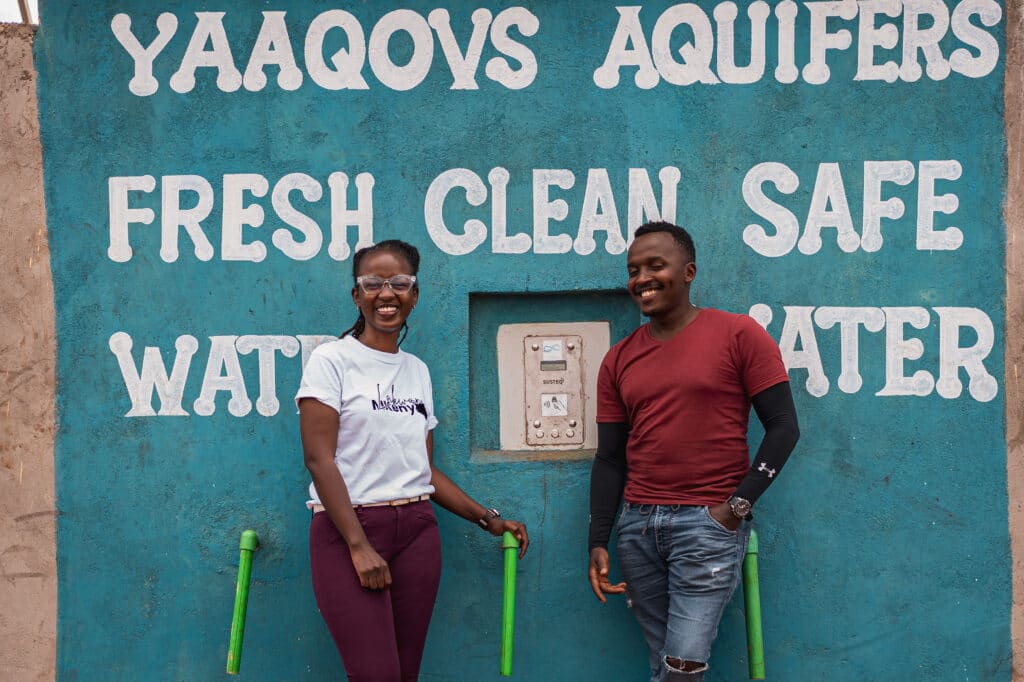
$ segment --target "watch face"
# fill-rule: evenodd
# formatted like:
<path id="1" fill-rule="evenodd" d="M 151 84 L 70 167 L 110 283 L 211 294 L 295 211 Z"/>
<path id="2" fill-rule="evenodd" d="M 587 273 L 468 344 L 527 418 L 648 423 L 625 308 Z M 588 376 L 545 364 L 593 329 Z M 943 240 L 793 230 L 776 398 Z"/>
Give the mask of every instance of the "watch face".
<path id="1" fill-rule="evenodd" d="M 483 517 L 478 520 L 478 524 L 482 527 L 486 529 L 490 521 L 495 518 L 500 518 L 500 512 L 495 509 L 487 509 Z"/>
<path id="2" fill-rule="evenodd" d="M 742 498 L 735 497 L 730 499 L 729 503 L 734 515 L 742 518 L 747 516 L 750 512 L 751 508 L 751 504 L 749 501 Z"/>

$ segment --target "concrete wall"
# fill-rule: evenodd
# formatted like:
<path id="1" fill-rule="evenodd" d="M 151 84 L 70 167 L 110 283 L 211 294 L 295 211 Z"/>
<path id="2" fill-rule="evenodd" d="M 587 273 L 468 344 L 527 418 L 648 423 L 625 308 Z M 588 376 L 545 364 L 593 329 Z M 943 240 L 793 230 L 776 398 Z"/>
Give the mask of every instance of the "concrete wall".
<path id="1" fill-rule="evenodd" d="M 51 231 L 61 228 L 57 278 L 63 290 L 65 365 L 61 377 L 89 390 L 67 386 L 58 398 L 64 414 L 63 448 L 58 445 L 58 467 L 63 467 L 61 510 L 69 511 L 59 552 L 62 555 L 62 625 L 64 652 L 58 669 L 60 678 L 99 679 L 102 674 L 129 669 L 137 659 L 155 661 L 158 669 L 211 677 L 222 667 L 220 639 L 227 636 L 217 612 L 229 608 L 235 550 L 232 541 L 243 526 L 259 525 L 265 546 L 258 558 L 250 629 L 247 634 L 247 672 L 254 676 L 298 673 L 302 663 L 314 678 L 338 669 L 310 606 L 301 554 L 303 517 L 292 508 L 304 477 L 296 471 L 287 445 L 295 439 L 285 409 L 265 422 L 256 417 L 255 404 L 248 420 L 225 416 L 226 404 L 217 404 L 217 416 L 179 419 L 121 417 L 128 410 L 124 384 L 109 381 L 115 357 L 102 345 L 113 331 L 127 329 L 136 339 L 135 362 L 142 363 L 142 345 L 161 346 L 170 371 L 174 338 L 183 333 L 230 334 L 244 327 L 252 334 L 266 333 L 290 311 L 310 304 L 272 291 L 269 297 L 282 300 L 284 308 L 242 295 L 254 323 L 237 317 L 229 304 L 209 319 L 195 301 L 228 287 L 259 289 L 292 281 L 308 291 L 312 287 L 325 302 L 303 318 L 307 326 L 300 333 L 318 333 L 310 321 L 328 321 L 333 324 L 345 300 L 335 291 L 334 276 L 344 279 L 347 263 L 329 263 L 305 270 L 278 263 L 253 278 L 212 272 L 191 261 L 180 269 L 159 262 L 153 242 L 142 244 L 135 262 L 119 270 L 103 262 L 105 195 L 96 202 L 88 193 L 104 195 L 106 176 L 206 172 L 212 162 L 209 155 L 187 150 L 211 145 L 209 137 L 188 129 L 195 121 L 208 121 L 213 108 L 218 116 L 232 116 L 217 108 L 232 99 L 218 97 L 208 82 L 200 95 L 135 100 L 117 93 L 127 81 L 125 66 L 114 59 L 116 76 L 86 66 L 77 72 L 74 49 L 88 57 L 96 41 L 118 54 L 109 32 L 109 18 L 78 15 L 69 21 L 55 14 L 49 41 L 70 41 L 70 49 L 49 44 L 37 60 L 50 80 L 49 109 L 45 115 L 51 123 L 48 167 L 51 203 L 60 215 L 51 218 Z M 1005 172 L 1006 336 L 999 335 L 1006 369 L 997 402 L 1001 410 L 1005 399 L 1006 477 L 994 476 L 992 462 L 1002 465 L 1003 452 L 993 452 L 987 438 L 1000 420 L 979 406 L 935 401 L 922 411 L 892 399 L 852 402 L 833 389 L 827 397 L 798 396 L 806 433 L 801 451 L 779 486 L 770 492 L 760 518 L 771 549 L 763 559 L 763 579 L 767 582 L 766 617 L 787 620 L 769 623 L 770 670 L 807 673 L 831 664 L 857 669 L 857 660 L 877 660 L 912 680 L 920 658 L 928 659 L 918 637 L 937 637 L 947 643 L 928 679 L 962 679 L 949 663 L 970 661 L 969 679 L 1006 680 L 1009 674 L 1008 650 L 999 641 L 1013 628 L 1014 680 L 1024 679 L 1024 453 L 1021 434 L 1022 404 L 1016 369 L 1024 364 L 1020 325 L 1024 320 L 1020 286 L 1024 285 L 1024 258 L 1017 237 L 1022 225 L 1021 40 L 1024 35 L 1019 6 L 1010 2 L 1002 23 L 1005 26 L 1005 148 L 1009 168 L 968 176 L 972 188 L 989 197 L 989 181 Z M 463 311 L 467 302 L 478 307 L 490 299 L 470 295 L 481 290 L 499 303 L 475 319 L 502 312 L 501 291 L 542 293 L 550 289 L 542 277 L 551 271 L 531 264 L 512 277 L 504 274 L 489 281 L 481 272 L 502 262 L 486 255 L 469 267 L 451 258 L 449 263 L 420 233 L 380 221 L 381 235 L 417 239 L 433 264 L 426 274 L 435 281 L 408 346 L 433 362 L 438 403 L 452 416 L 442 431 L 440 457 L 474 491 L 496 491 L 487 500 L 502 507 L 522 510 L 528 518 L 540 519 L 534 527 L 539 539 L 529 564 L 523 566 L 520 673 L 540 678 L 563 663 L 578 671 L 587 665 L 592 637 L 615 642 L 601 673 L 632 671 L 632 653 L 640 645 L 624 613 L 593 610 L 578 585 L 577 527 L 582 524 L 581 502 L 585 498 L 585 468 L 568 461 L 481 466 L 468 460 L 459 440 L 471 442 L 480 436 L 460 424 L 473 418 L 464 407 L 475 389 L 466 390 L 467 368 L 458 356 L 476 354 L 478 366 L 489 362 L 484 353 L 469 352 L 474 313 Z M 8 629 L 6 619 L 0 642 L 5 658 L 29 661 L 26 671 L 10 679 L 48 679 L 54 675 L 52 609 L 40 620 L 38 604 L 47 604 L 44 576 L 52 574 L 52 493 L 44 484 L 30 503 L 9 512 L 0 539 L 23 557 L 34 547 L 33 564 L 5 571 L 0 602 L 14 604 L 13 615 L 21 621 Z M 451 651 L 463 652 L 457 667 L 463 676 L 489 669 L 491 624 L 488 597 L 495 585 L 479 573 L 491 548 L 477 533 L 449 520 L 442 527 L 446 538 L 446 574 L 426 668 L 445 680 Z M 719 265 L 701 272 L 708 287 L 720 281 L 724 265 L 748 274 L 759 286 L 718 294 L 704 289 L 709 299 L 718 296 L 724 308 L 758 300 L 792 303 L 795 289 L 773 288 L 774 278 L 817 281 L 804 264 L 781 267 L 731 254 L 712 243 L 708 261 Z M 329 129 L 302 130 L 291 152 L 280 133 L 259 138 L 268 142 L 267 152 L 248 156 L 235 155 L 233 169 L 336 168 L 336 163 L 297 156 L 321 148 L 336 153 L 338 140 Z M 860 557 L 867 541 L 881 556 L 896 558 L 907 546 L 903 532 L 935 518 L 934 513 L 949 514 L 939 521 L 940 533 L 924 537 L 936 551 L 937 572 L 916 571 L 913 559 L 896 567 L 913 572 L 913 578 L 887 571 L 870 577 L 850 575 L 850 564 L 863 565 Z M 877 447 L 854 442 L 876 421 L 877 410 L 888 411 L 887 420 L 961 429 L 970 437 L 950 442 L 919 441 L 911 452 L 919 458 L 903 460 L 894 445 L 924 434 L 915 427 L 887 435 Z M 10 392 L 11 423 L 26 432 L 3 440 L 18 447 L 31 442 L 38 458 L 39 424 L 52 437 L 52 377 L 33 393 L 43 407 L 23 407 L 25 418 L 13 421 L 18 396 L 26 395 L 15 377 Z M 943 275 L 952 277 L 945 305 L 957 305 L 955 291 L 996 313 L 987 288 L 975 296 L 969 277 L 985 280 L 992 272 L 989 250 L 951 260 Z M 850 528 L 849 518 L 804 517 L 807 491 L 822 489 L 859 508 L 862 502 L 891 505 Z M 979 435 L 988 454 L 975 460 L 981 468 L 966 492 L 942 488 L 940 473 L 949 469 L 946 460 L 927 455 L 939 451 L 972 451 Z M 74 92 L 76 78 L 110 83 L 94 106 L 96 112 L 116 100 L 126 121 L 64 111 L 76 97 L 63 100 L 59 89 Z M 716 650 L 717 679 L 736 679 L 742 668 L 742 638 L 735 635 L 739 612 L 731 608 Z M 52 326 L 47 333 L 31 319 L 4 326 L 25 335 L 37 329 L 43 343 L 25 344 L 16 355 L 18 368 L 52 372 L 52 345 L 47 354 L 39 348 L 53 341 Z M 577 287 L 599 288 L 616 277 L 617 259 L 600 257 L 597 264 L 579 262 L 558 263 L 561 274 Z M 19 242 L 25 248 L 2 251 L 7 279 L 28 280 L 34 274 L 22 268 L 45 243 L 30 239 L 41 228 L 41 203 L 36 203 L 37 225 Z M 567 631 L 551 613 L 583 613 L 595 634 L 580 641 L 549 637 L 551 629 Z M 358 130 L 376 142 L 389 140 L 388 108 L 365 112 Z M 12 451 L 1 452 L 0 483 L 16 491 L 28 485 L 32 465 L 27 445 L 21 450 L 26 456 L 23 476 L 6 467 Z M 788 570 L 824 549 L 837 555 L 818 566 L 796 567 L 792 582 L 801 586 L 790 599 L 780 594 Z M 158 304 L 147 316 L 138 312 L 150 285 L 168 293 L 176 311 L 163 311 Z M 261 106 L 281 107 L 280 118 L 256 116 L 255 125 L 271 130 L 296 117 L 275 98 L 254 100 Z M 117 497 L 119 490 L 149 501 L 146 513 L 127 521 Z M 1009 488 L 1009 534 L 1002 518 L 994 522 L 986 505 L 1006 498 L 997 487 Z M 416 204 L 415 192 L 383 200 L 393 218 L 397 211 L 413 225 L 416 211 L 401 214 L 403 203 Z M 129 623 L 112 634 L 127 636 L 116 653 L 98 643 L 111 635 L 109 619 Z M 158 163 L 167 170 L 154 173 L 151 154 L 170 145 L 179 161 Z M 62 139 L 77 139 L 96 152 L 88 160 L 64 149 Z M 286 403 L 295 372 L 290 367 L 277 377 L 282 405 Z M 839 282 L 871 278 L 871 267 L 841 269 Z M 443 323 L 450 349 L 439 349 L 425 329 Z M 798 101 L 816 116 L 829 118 L 806 88 Z M 236 154 L 230 132 L 214 137 L 219 154 Z M 926 614 L 922 620 L 916 601 L 931 601 L 941 594 L 934 621 Z M 33 301 L 30 307 L 52 325 L 52 300 Z M 952 104 L 933 89 L 928 91 L 951 110 L 951 118 L 963 118 L 966 105 Z M 97 551 L 116 560 L 116 575 L 102 577 L 109 568 L 89 556 Z M 970 202 L 966 192 L 958 216 L 990 215 Z M 424 167 L 430 154 L 447 153 L 447 147 L 432 147 L 421 157 L 413 144 L 410 156 Z M 226 492 L 213 491 L 239 471 L 244 485 Z M 702 90 L 705 103 L 717 102 L 719 117 L 730 109 L 717 99 L 720 91 Z M 845 621 L 856 622 L 868 641 L 859 641 L 840 626 Z M 103 456 L 82 447 L 81 433 L 92 433 Z M 946 143 L 932 128 L 914 131 L 941 148 Z M 124 3 L 140 27 L 156 19 Z M 126 294 L 115 281 L 126 277 L 145 295 Z M 858 455 L 872 450 L 889 463 L 887 470 Z M 1008 541 L 1013 539 L 1013 595 L 1005 578 L 1010 566 Z M 726 192 L 709 215 L 738 201 Z M 836 600 L 859 600 L 857 613 L 846 612 Z M 908 289 L 899 277 L 884 285 L 897 294 Z M 938 496 L 920 494 L 915 485 L 929 481 Z M 1 89 L 5 116 L 11 108 L 8 83 Z M 950 562 L 970 563 L 971 571 L 945 570 Z M 460 140 L 471 148 L 483 141 L 464 132 Z M 866 158 L 865 149 L 841 150 L 852 159 Z M 36 469 L 37 485 L 51 481 L 45 468 Z M 157 69 L 166 95 L 167 79 L 174 68 Z M 12 203 L 31 200 L 29 192 L 4 202 L 4 212 Z M 803 387 L 807 372 L 794 371 L 794 386 Z M 304 115 L 322 115 L 325 109 L 313 102 Z M 192 370 L 192 382 L 203 378 L 200 359 Z M 975 591 L 970 580 L 981 578 L 988 590 Z M 543 62 L 568 68 L 546 51 Z M 551 305 L 571 316 L 571 307 L 554 300 Z M 40 652 L 24 644 L 25 633 L 30 633 Z M 239 494 L 257 498 L 256 504 L 240 504 Z M 246 366 L 247 382 L 257 385 L 253 368 Z M 911 304 L 894 294 L 886 305 Z M 89 651 L 85 647 L 93 631 L 100 636 Z M 988 111 L 970 101 L 970 115 Z M 169 121 L 167 111 L 181 109 L 181 117 Z M 117 599 L 113 586 L 127 594 L 127 603 Z M 199 388 L 189 388 L 188 411 Z M 528 166 L 531 156 L 509 156 Z M 982 652 L 972 659 L 960 646 Z M 723 157 L 708 155 L 710 169 Z M 918 279 L 932 287 L 931 272 Z M 517 490 L 508 491 L 508 480 L 518 481 Z M 958 158 L 976 158 L 958 148 Z M 461 289 L 460 277 L 475 280 Z M 40 591 L 28 592 L 26 584 L 35 583 Z M 176 12 L 185 26 L 189 13 Z M 899 142 L 885 148 L 899 154 Z M 741 165 L 748 158 L 732 150 Z M 791 519 L 804 518 L 807 523 L 794 526 Z M 814 128 L 804 138 L 814 144 Z M 928 511 L 924 519 L 915 516 L 921 508 Z M 886 635 L 896 626 L 899 639 Z M 394 186 L 396 175 L 382 174 Z M 869 486 L 861 499 L 857 486 Z M 839 585 L 829 576 L 846 576 Z M 887 492 L 891 479 L 899 491 Z M 6 172 L 19 163 L 3 163 Z M 963 86 L 951 78 L 950 89 Z M 33 163 L 38 188 L 38 160 Z M 244 106 L 233 113 L 248 116 Z M 869 295 L 863 305 L 877 304 Z M 492 132 L 503 129 L 493 120 Z M 150 121 L 164 122 L 150 130 Z M 154 327 L 172 327 L 164 334 Z"/>
<path id="2" fill-rule="evenodd" d="M 33 28 L 0 23 L 0 187 L 4 188 L 0 203 L 0 267 L 5 283 L 0 289 L 0 605 L 0 679 L 13 682 L 54 679 L 56 640 L 56 575 L 54 533 L 54 370 L 55 348 L 53 293 L 42 190 L 42 169 L 32 49 Z"/>

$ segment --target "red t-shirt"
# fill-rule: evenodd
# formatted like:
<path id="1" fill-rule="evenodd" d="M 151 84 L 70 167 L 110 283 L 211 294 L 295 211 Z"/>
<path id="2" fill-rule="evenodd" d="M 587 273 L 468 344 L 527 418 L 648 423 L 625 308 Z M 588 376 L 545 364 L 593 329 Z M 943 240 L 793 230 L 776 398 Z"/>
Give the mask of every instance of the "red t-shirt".
<path id="1" fill-rule="evenodd" d="M 651 336 L 648 325 L 643 325 L 607 351 L 598 375 L 597 422 L 626 422 L 630 427 L 627 449 L 628 476 L 624 496 L 630 503 L 712 505 L 727 499 L 750 468 L 747 430 L 752 396 L 789 378 L 775 340 L 749 316 L 702 308 L 695 319 L 671 339 L 662 343 Z"/>

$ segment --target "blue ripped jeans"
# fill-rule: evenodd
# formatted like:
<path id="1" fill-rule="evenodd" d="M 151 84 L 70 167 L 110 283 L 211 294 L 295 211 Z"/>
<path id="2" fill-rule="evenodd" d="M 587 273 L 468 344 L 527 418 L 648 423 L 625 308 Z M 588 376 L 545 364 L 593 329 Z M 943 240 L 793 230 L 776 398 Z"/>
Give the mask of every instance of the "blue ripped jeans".
<path id="1" fill-rule="evenodd" d="M 625 502 L 618 523 L 618 554 L 621 573 L 627 585 L 627 597 L 648 645 L 651 670 L 651 682 L 702 682 L 720 619 L 741 577 L 741 567 L 751 528 L 750 521 L 743 521 L 737 531 L 729 531 L 711 517 L 706 506 L 666 505 L 642 505 Z M 683 672 L 667 664 L 666 658 L 705 663 L 704 667 L 692 672 Z"/>

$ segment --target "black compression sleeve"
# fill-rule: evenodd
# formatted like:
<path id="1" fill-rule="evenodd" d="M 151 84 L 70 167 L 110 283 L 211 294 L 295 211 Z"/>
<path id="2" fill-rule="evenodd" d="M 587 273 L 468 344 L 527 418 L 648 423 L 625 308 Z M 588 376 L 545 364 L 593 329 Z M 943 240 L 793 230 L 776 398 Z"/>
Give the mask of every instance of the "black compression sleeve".
<path id="1" fill-rule="evenodd" d="M 752 403 L 756 413 L 765 429 L 765 434 L 749 471 L 735 491 L 736 496 L 755 502 L 775 479 L 787 460 L 799 437 L 799 428 L 789 382 L 782 382 L 763 391 L 752 397 Z"/>
<path id="2" fill-rule="evenodd" d="M 626 458 L 626 446 L 629 430 L 628 425 L 624 423 L 598 423 L 598 446 L 592 468 L 590 492 L 590 516 L 588 548 L 601 547 L 606 548 L 622 495 L 626 480 L 627 469 Z"/>

